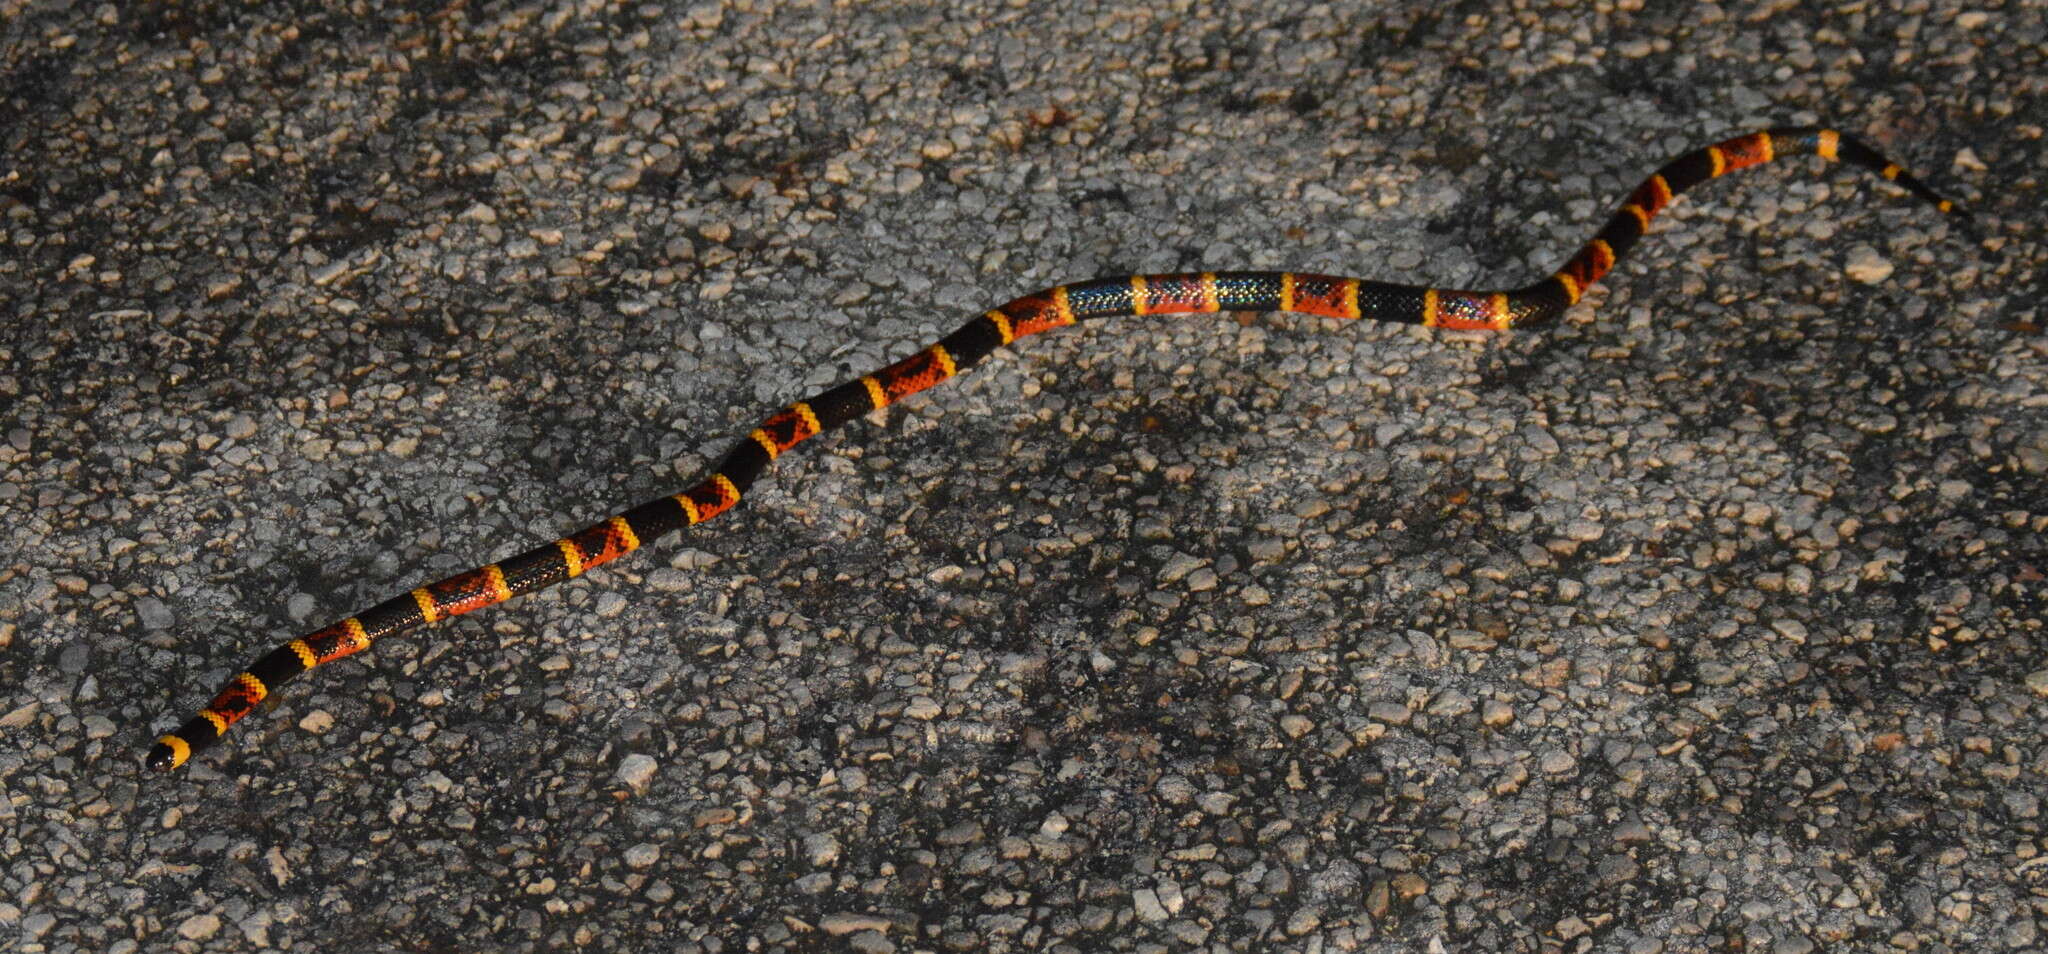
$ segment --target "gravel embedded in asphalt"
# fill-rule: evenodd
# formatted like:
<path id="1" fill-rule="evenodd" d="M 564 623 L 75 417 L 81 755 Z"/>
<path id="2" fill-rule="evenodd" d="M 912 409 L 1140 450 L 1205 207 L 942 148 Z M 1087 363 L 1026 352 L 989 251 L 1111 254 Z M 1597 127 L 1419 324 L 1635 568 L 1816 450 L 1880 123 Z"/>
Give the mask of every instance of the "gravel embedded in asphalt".
<path id="1" fill-rule="evenodd" d="M 1806 6 L 1169 4 L 386 4 L 62 4 L 0 3 L 0 572 L 0 948 L 27 952 L 333 950 L 1387 951 L 2028 950 L 2044 944 L 2048 696 L 2048 340 L 2041 332 L 2045 19 L 2038 3 Z M 1556 267 L 1646 173 L 1682 150 L 1767 125 L 1814 121 L 1866 137 L 1977 214 L 1964 228 L 1862 171 L 1792 160 L 1698 187 L 1557 327 L 1496 337 L 1271 315 L 1119 320 L 1045 336 L 780 461 L 737 511 L 546 593 L 396 639 L 304 678 L 176 776 L 145 776 L 139 753 L 256 655 L 296 633 L 691 483 L 766 412 L 908 353 L 1018 293 L 1103 273 L 1278 267 L 1450 286 L 1517 286 Z"/>

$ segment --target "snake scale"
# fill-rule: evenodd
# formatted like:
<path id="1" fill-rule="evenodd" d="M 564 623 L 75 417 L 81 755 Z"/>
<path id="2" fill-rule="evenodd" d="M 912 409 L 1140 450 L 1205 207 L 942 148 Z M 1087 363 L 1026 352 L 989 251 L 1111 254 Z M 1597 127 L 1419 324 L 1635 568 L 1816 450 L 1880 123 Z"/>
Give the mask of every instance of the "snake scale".
<path id="1" fill-rule="evenodd" d="M 198 714 L 158 739 L 145 758 L 150 769 L 172 770 L 215 742 L 286 682 L 309 670 L 370 648 L 378 640 L 560 583 L 637 550 L 672 532 L 710 520 L 734 506 L 773 460 L 812 437 L 963 373 L 999 349 L 1030 335 L 1096 318 L 1226 311 L 1279 311 L 1460 329 L 1511 329 L 1550 322 L 1578 300 L 1644 235 L 1652 219 L 1680 193 L 1706 180 L 1785 156 L 1819 156 L 1868 168 L 1949 214 L 1960 210 L 1875 150 L 1845 133 L 1814 127 L 1782 127 L 1756 132 L 1685 153 L 1669 162 L 1637 187 L 1602 229 L 1555 273 L 1527 287 L 1505 291 L 1455 290 L 1295 272 L 1237 271 L 1110 277 L 1063 285 L 1026 295 L 978 316 L 949 335 L 900 361 L 775 412 L 737 443 L 709 477 L 682 492 L 650 501 L 544 545 L 420 587 L 280 645 L 236 674 Z"/>

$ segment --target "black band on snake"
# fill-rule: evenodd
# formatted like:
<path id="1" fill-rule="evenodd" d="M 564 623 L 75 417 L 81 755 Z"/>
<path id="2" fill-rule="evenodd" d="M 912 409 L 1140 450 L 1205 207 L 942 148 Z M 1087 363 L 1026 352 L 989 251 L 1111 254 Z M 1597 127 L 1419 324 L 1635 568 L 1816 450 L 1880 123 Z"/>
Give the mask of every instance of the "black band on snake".
<path id="1" fill-rule="evenodd" d="M 172 770 L 218 739 L 284 683 L 306 671 L 368 648 L 378 640 L 562 582 L 732 508 L 773 460 L 812 437 L 964 372 L 1001 348 L 1029 335 L 1097 317 L 1228 311 L 1276 311 L 1464 329 L 1508 329 L 1550 322 L 1575 302 L 1645 234 L 1651 220 L 1682 191 L 1722 174 L 1782 157 L 1814 155 L 1870 168 L 1948 214 L 1956 207 L 1866 145 L 1840 132 L 1817 128 L 1772 128 L 1689 152 L 1669 162 L 1637 188 L 1605 226 L 1554 274 L 1528 287 L 1504 291 L 1451 290 L 1315 274 L 1247 271 L 1113 277 L 1065 285 L 1024 296 L 978 316 L 938 342 L 896 363 L 773 413 L 735 446 L 707 479 L 677 494 L 653 500 L 535 549 L 423 586 L 277 647 L 238 674 L 194 717 L 158 740 L 145 759 L 150 769 Z"/>

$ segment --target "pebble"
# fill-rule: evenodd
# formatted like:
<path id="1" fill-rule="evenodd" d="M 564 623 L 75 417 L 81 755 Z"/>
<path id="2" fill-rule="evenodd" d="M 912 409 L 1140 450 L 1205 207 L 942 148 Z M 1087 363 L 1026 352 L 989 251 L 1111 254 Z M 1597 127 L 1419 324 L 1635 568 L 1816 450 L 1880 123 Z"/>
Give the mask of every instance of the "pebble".
<path id="1" fill-rule="evenodd" d="M 815 867 L 825 867 L 835 864 L 840 858 L 841 846 L 837 839 L 829 834 L 820 833 L 806 836 L 803 843 L 805 852 L 811 865 Z"/>
<path id="2" fill-rule="evenodd" d="M 1492 636 L 1473 630 L 1459 629 L 1446 633 L 1445 640 L 1452 648 L 1469 652 L 1490 652 L 1499 644 Z"/>
<path id="3" fill-rule="evenodd" d="M 1886 259 L 1874 248 L 1868 245 L 1856 245 L 1849 250 L 1844 269 L 1848 277 L 1865 284 L 1876 284 L 1890 278 L 1894 270 L 1892 263 Z"/>
<path id="4" fill-rule="evenodd" d="M 939 833 L 937 837 L 938 843 L 942 845 L 957 846 L 977 843 L 983 839 L 983 828 L 979 822 L 971 821 L 963 821 L 949 827 Z"/>
<path id="5" fill-rule="evenodd" d="M 1410 720 L 1412 713 L 1408 707 L 1399 703 L 1385 702 L 1374 703 L 1368 708 L 1367 715 L 1374 720 L 1394 725 L 1404 725 Z"/>
<path id="6" fill-rule="evenodd" d="M 1772 954 L 1811 954 L 1815 949 L 1814 943 L 1807 937 L 1800 935 L 1789 935 L 1781 938 L 1773 944 Z"/>
<path id="7" fill-rule="evenodd" d="M 644 791 L 653 779 L 659 766 L 655 759 L 643 754 L 636 753 L 627 756 L 620 761 L 616 776 L 619 781 L 636 791 Z"/>
<path id="8" fill-rule="evenodd" d="M 1626 843 L 1635 843 L 1651 841 L 1655 836 L 1639 817 L 1632 815 L 1624 817 L 1614 830 L 1614 837 L 1617 842 Z"/>
<path id="9" fill-rule="evenodd" d="M 204 913 L 185 918 L 177 927 L 178 934 L 187 940 L 196 941 L 205 940 L 215 935 L 222 926 L 221 918 L 211 913 Z"/>
<path id="10" fill-rule="evenodd" d="M 897 949 L 896 945 L 880 932 L 870 931 L 854 935 L 848 941 L 849 948 L 861 954 L 893 954 Z"/>
<path id="11" fill-rule="evenodd" d="M 614 192 L 629 192 L 638 187 L 642 179 L 643 169 L 637 165 L 616 167 L 599 174 L 599 180 L 605 189 Z"/>
<path id="12" fill-rule="evenodd" d="M 1727 686 L 1737 681 L 1739 674 L 1736 669 L 1725 664 L 1712 662 L 1702 662 L 1697 667 L 1696 671 L 1699 682 L 1709 686 Z"/>
<path id="13" fill-rule="evenodd" d="M 175 625 L 176 619 L 171 610 L 161 601 L 153 597 L 143 597 L 135 602 L 138 619 L 144 628 L 155 631 L 170 629 Z"/>
<path id="14" fill-rule="evenodd" d="M 886 918 L 877 915 L 849 913 L 834 913 L 825 915 L 820 922 L 820 928 L 829 935 L 840 936 L 865 931 L 888 932 L 893 924 Z"/>

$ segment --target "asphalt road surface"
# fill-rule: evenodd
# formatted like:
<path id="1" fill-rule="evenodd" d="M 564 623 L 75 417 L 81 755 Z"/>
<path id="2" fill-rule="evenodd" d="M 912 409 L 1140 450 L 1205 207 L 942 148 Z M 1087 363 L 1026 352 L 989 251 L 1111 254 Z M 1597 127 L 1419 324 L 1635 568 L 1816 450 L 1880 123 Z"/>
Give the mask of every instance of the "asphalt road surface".
<path id="1" fill-rule="evenodd" d="M 2041 238 L 2048 12 L 2029 3 L 1692 4 L 938 3 L 0 3 L 0 949 L 16 951 L 1614 951 L 2039 951 L 2048 940 L 2048 633 L 2048 352 Z M 1868 139 L 1973 209 L 1966 227 L 1863 171 L 1804 158 L 1740 172 L 1687 193 L 1611 277 L 1553 327 L 1495 336 L 1262 314 L 1114 320 L 1033 338 L 964 377 L 787 454 L 734 513 L 547 592 L 398 638 L 302 678 L 175 775 L 145 774 L 140 753 L 269 647 L 432 579 L 507 555 L 693 482 L 768 411 L 907 354 L 1003 300 L 1067 280 L 1142 271 L 1279 267 L 1457 287 L 1518 286 L 1557 267 L 1648 172 L 1685 148 L 1782 123 L 1826 123 Z"/>

